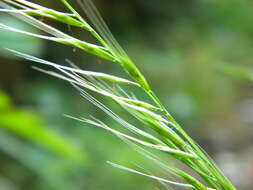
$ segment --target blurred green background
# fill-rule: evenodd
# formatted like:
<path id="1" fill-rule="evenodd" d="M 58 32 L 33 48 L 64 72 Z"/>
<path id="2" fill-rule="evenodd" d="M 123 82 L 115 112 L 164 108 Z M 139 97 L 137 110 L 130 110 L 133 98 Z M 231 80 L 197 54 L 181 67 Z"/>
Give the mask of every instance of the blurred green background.
<path id="1" fill-rule="evenodd" d="M 103 0 L 96 0 L 95 3 L 115 36 L 140 68 L 168 109 L 185 129 L 215 160 L 220 167 L 239 189 L 251 190 L 253 186 L 253 80 L 253 2 L 249 0 L 133 0 L 129 1 Z M 152 165 L 118 138 L 104 131 L 64 117 L 63 113 L 75 116 L 84 116 L 93 115 L 114 126 L 116 124 L 78 95 L 80 94 L 67 83 L 43 74 L 31 69 L 31 65 L 37 64 L 16 58 L 2 48 L 8 47 L 59 63 L 63 63 L 66 58 L 70 59 L 84 70 L 100 71 L 125 76 L 118 66 L 71 48 L 61 45 L 0 30 L 0 54 L 1 58 L 0 81 L 0 190 L 7 190 L 78 190 L 119 189 L 126 190 L 153 189 L 157 186 L 161 188 L 156 182 L 113 168 L 106 163 L 107 159 L 129 166 L 141 163 L 141 167 Z M 28 25 L 23 23 L 8 15 L 0 14 L 0 22 L 30 31 L 36 31 Z M 54 25 L 61 29 L 82 39 L 93 42 L 88 33 L 61 25 Z M 58 10 L 64 10 L 58 1 L 39 1 L 33 1 Z M 73 0 L 73 4 L 78 9 Z"/>

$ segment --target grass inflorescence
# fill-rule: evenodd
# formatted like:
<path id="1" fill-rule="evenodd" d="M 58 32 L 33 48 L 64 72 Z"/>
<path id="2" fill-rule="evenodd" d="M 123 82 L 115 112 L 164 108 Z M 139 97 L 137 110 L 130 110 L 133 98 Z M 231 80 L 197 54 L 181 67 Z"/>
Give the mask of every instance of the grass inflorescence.
<path id="1" fill-rule="evenodd" d="M 44 60 L 13 50 L 8 50 L 16 55 L 43 65 L 49 65 L 56 70 L 46 70 L 36 67 L 35 69 L 66 81 L 70 83 L 79 91 L 82 96 L 103 111 L 109 116 L 119 125 L 127 129 L 129 133 L 122 132 L 112 128 L 103 122 L 95 118 L 73 118 L 80 121 L 106 130 L 114 134 L 142 153 L 164 169 L 185 182 L 183 183 L 174 181 L 151 175 L 110 162 L 112 166 L 153 179 L 166 184 L 197 190 L 234 190 L 236 189 L 217 167 L 209 157 L 189 135 L 184 130 L 170 114 L 151 88 L 148 82 L 132 60 L 128 56 L 115 39 L 95 7 L 90 0 L 77 0 L 80 6 L 86 14 L 91 24 L 81 17 L 81 16 L 71 5 L 67 0 L 59 0 L 67 9 L 70 12 L 61 12 L 24 0 L 2 0 L 0 3 L 0 11 L 8 13 L 28 23 L 46 33 L 45 35 L 24 31 L 0 23 L 0 29 L 6 30 L 57 42 L 83 50 L 85 52 L 110 61 L 119 65 L 128 73 L 130 79 L 127 79 L 103 73 L 82 70 L 73 65 L 70 61 L 70 67 Z M 100 45 L 92 44 L 76 38 L 57 29 L 41 21 L 36 16 L 45 17 L 89 32 L 97 41 Z M 146 128 L 152 129 L 148 132 L 124 120 L 121 116 L 116 114 L 108 107 L 87 92 L 92 91 L 108 98 L 115 102 L 142 123 Z M 177 167 L 170 167 L 164 164 L 151 150 L 155 150 L 161 152 L 178 160 L 190 168 L 201 177 L 202 181 Z M 150 102 L 142 101 L 135 96 L 124 91 L 121 85 L 129 85 L 140 89 L 150 98 Z M 109 83 L 116 84 L 118 88 L 112 88 Z"/>

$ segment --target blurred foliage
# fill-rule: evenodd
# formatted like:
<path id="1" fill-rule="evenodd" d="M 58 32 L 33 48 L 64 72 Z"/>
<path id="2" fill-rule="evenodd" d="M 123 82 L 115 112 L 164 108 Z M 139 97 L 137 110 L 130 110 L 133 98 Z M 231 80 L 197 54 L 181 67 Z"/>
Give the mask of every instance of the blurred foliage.
<path id="1" fill-rule="evenodd" d="M 217 69 L 218 69 L 223 72 L 235 78 L 238 78 L 239 79 L 253 81 L 253 71 L 248 68 L 230 64 L 225 63 L 221 63 L 217 65 Z"/>
<path id="2" fill-rule="evenodd" d="M 43 123 L 41 120 L 34 112 L 26 110 L 16 110 L 11 104 L 11 102 L 7 95 L 0 91 L 0 126 L 1 128 L 26 139 L 41 145 L 45 146 L 45 147 L 63 155 L 70 158 L 75 161 L 84 162 L 84 154 L 79 150 L 77 150 L 75 146 L 70 144 L 66 140 L 47 128 L 45 128 Z"/>
<path id="3" fill-rule="evenodd" d="M 208 0 L 204 1 L 194 0 L 173 0 L 157 2 L 153 0 L 135 1 L 96 0 L 96 4 L 115 35 L 147 77 L 170 111 L 192 136 L 207 150 L 211 153 L 238 188 L 248 190 L 252 189 L 253 170 L 252 161 L 253 115 L 252 82 L 247 81 L 252 80 L 253 40 L 253 27 L 252 23 L 253 13 L 253 2 L 249 0 Z M 64 113 L 76 116 L 86 116 L 90 114 L 103 119 L 109 124 L 114 125 L 111 120 L 95 108 L 86 102 L 66 83 L 31 70 L 29 64 L 21 64 L 22 60 L 16 60 L 13 56 L 6 58 L 6 51 L 1 51 L 0 87 L 9 93 L 17 106 L 13 106 L 8 96 L 2 92 L 0 98 L 0 119 L 12 133 L 1 130 L 0 135 L 1 160 L 0 169 L 0 186 L 7 190 L 14 189 L 63 189 L 74 190 L 85 189 L 89 190 L 104 189 L 153 189 L 150 181 L 115 169 L 105 164 L 106 160 L 116 161 L 128 165 L 134 162 L 145 166 L 151 164 L 118 139 L 107 133 L 94 128 L 86 128 L 82 124 L 63 117 Z M 81 67 L 87 70 L 103 71 L 124 76 L 123 72 L 116 66 L 63 46 L 20 35 L 0 31 L 0 47 L 8 47 L 60 63 L 66 58 L 71 59 Z M 75 151 L 79 158 L 79 150 L 81 146 L 81 151 L 87 159 L 80 165 L 67 159 L 62 155 L 73 156 Z M 5 16 L 0 15 L 1 22 L 17 27 L 24 27 L 28 30 L 33 30 L 24 24 Z M 89 41 L 94 40 L 85 33 L 59 25 L 60 29 L 71 32 Z M 36 0 L 46 6 L 62 9 L 58 1 L 42 1 Z M 238 176 L 238 170 L 244 170 L 242 176 Z M 55 151 L 62 154 L 52 154 L 51 150 Z M 237 80 L 238 76 L 247 80 Z M 128 119 L 133 122 L 133 118 Z"/>
<path id="4" fill-rule="evenodd" d="M 0 47 L 3 48 L 7 48 L 14 49 L 26 52 L 29 54 L 36 55 L 40 56 L 39 55 L 43 54 L 44 48 L 43 46 L 44 44 L 41 40 L 33 38 L 28 36 L 22 35 L 18 35 L 15 33 L 11 33 L 8 31 L 1 31 L 0 40 Z M 23 22 L 21 22 L 12 17 L 8 16 L 9 15 L 5 15 L 0 17 L 0 23 L 7 24 L 14 26 L 19 29 L 25 29 L 25 30 L 30 32 L 34 32 L 35 29 L 28 25 Z M 7 58 L 11 56 L 12 58 L 14 57 L 4 51 L 0 51 L 0 56 L 4 57 L 8 57 Z"/>

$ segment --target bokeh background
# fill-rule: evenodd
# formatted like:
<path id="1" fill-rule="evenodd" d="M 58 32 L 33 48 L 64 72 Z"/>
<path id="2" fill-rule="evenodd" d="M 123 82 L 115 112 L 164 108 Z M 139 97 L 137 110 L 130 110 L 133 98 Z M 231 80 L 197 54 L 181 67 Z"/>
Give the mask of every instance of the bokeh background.
<path id="1" fill-rule="evenodd" d="M 96 0 L 95 3 L 117 39 L 143 72 L 159 96 L 170 112 L 193 138 L 212 156 L 219 166 L 240 190 L 251 190 L 253 186 L 253 76 L 252 72 L 253 52 L 253 2 L 249 0 L 129 0 Z M 2 48 L 8 47 L 62 64 L 67 57 L 82 68 L 88 70 L 99 71 L 126 76 L 119 67 L 72 48 L 57 44 L 4 31 L 0 31 L 0 60 L 1 64 L 0 71 L 0 190 L 7 190 L 64 190 L 133 189 L 131 190 L 162 188 L 156 182 L 111 167 L 105 161 L 110 160 L 127 166 L 142 163 L 137 167 L 144 167 L 152 164 L 134 151 L 118 138 L 104 131 L 64 117 L 63 113 L 75 116 L 84 116 L 93 115 L 108 123 L 115 124 L 85 100 L 79 96 L 78 92 L 67 83 L 33 70 L 30 66 L 37 64 L 16 58 Z M 6 14 L 0 14 L 0 22 L 30 31 L 38 31 Z M 57 27 L 82 39 L 93 42 L 92 38 L 86 32 L 53 23 Z M 64 10 L 58 1 L 35 1 L 49 7 Z M 78 9 L 77 5 L 72 1 L 73 5 Z"/>

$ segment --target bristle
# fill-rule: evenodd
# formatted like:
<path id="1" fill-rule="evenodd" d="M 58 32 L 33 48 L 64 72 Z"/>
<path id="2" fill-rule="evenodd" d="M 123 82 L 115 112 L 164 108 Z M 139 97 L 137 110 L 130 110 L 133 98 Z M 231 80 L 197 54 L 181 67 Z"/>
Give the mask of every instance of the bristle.
<path id="1" fill-rule="evenodd" d="M 94 5 L 91 0 L 77 0 L 80 6 L 95 27 L 99 33 L 103 38 L 109 46 L 117 56 L 121 56 L 125 55 L 124 51 L 115 39 L 111 32 L 98 11 Z"/>
<path id="2" fill-rule="evenodd" d="M 172 181 L 167 180 L 163 178 L 158 177 L 146 174 L 133 169 L 128 168 L 114 163 L 108 161 L 107 163 L 113 166 L 114 167 L 124 170 L 125 170 L 132 173 L 147 177 L 158 181 L 163 182 L 168 184 L 182 187 L 191 189 L 195 189 L 195 187 L 189 184 L 185 184 Z"/>

